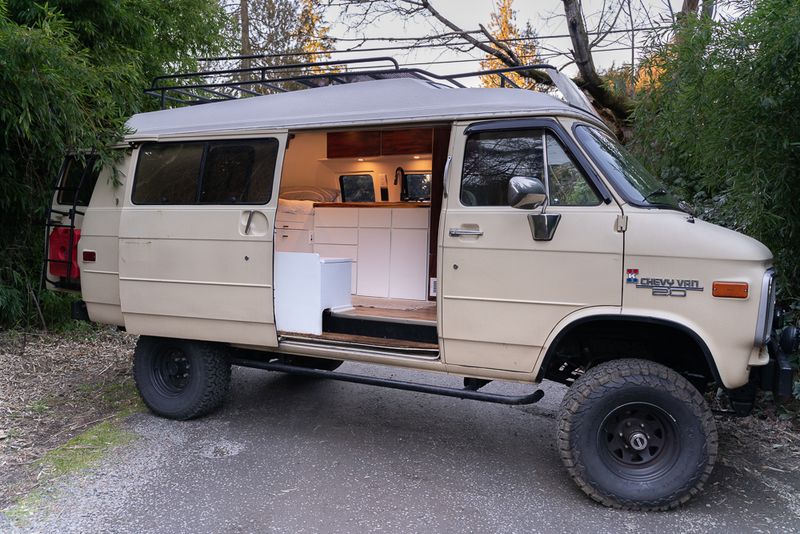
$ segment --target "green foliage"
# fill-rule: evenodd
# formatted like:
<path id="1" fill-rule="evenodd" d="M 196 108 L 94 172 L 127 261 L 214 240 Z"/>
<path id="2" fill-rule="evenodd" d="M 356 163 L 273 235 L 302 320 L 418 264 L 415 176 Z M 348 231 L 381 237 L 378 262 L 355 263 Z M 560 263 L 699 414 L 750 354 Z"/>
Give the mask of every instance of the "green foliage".
<path id="1" fill-rule="evenodd" d="M 778 297 L 786 303 L 797 302 L 800 297 L 800 263 L 795 255 L 800 248 L 800 68 L 800 4 L 795 0 L 762 0 L 736 20 L 715 22 L 705 18 L 689 18 L 679 24 L 674 42 L 650 58 L 652 63 L 661 73 L 649 90 L 640 93 L 634 118 L 633 148 L 662 178 L 695 204 L 703 218 L 745 233 L 765 243 L 775 255 L 781 291 Z"/>
<path id="2" fill-rule="evenodd" d="M 103 0 L 62 0 L 44 4 L 21 0 L 0 1 L 0 184 L 0 325 L 9 326 L 37 322 L 31 296 L 39 289 L 44 216 L 54 176 L 65 151 L 97 147 L 103 160 L 111 157 L 106 148 L 123 132 L 125 119 L 135 112 L 152 109 L 158 104 L 143 94 L 152 77 L 169 70 L 195 68 L 194 58 L 227 50 L 224 31 L 226 16 L 216 0 L 125 0 L 110 2 Z M 52 295 L 42 296 L 44 313 L 64 309 Z M 69 314 L 47 318 L 62 322 Z"/>
<path id="3" fill-rule="evenodd" d="M 795 312 L 789 316 L 796 321 L 800 304 L 800 262 L 796 259 L 800 245 L 800 74 L 800 4 L 795 0 L 761 0 L 738 20 L 714 22 L 706 18 L 684 20 L 678 27 L 674 43 L 650 58 L 655 71 L 663 69 L 651 89 L 640 94 L 634 118 L 634 148 L 665 180 L 692 200 L 705 219 L 741 231 L 765 243 L 773 252 L 778 272 L 780 300 Z M 800 400 L 800 382 L 795 382 L 794 394 Z"/>

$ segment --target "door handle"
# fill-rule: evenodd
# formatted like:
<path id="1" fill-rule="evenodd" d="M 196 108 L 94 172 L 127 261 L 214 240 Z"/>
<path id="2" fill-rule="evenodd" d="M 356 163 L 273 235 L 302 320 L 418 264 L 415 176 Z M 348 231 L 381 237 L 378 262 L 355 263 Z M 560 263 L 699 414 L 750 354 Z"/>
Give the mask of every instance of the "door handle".
<path id="1" fill-rule="evenodd" d="M 452 228 L 449 228 L 449 237 L 468 236 L 481 236 L 485 233 L 479 229 Z"/>
<path id="2" fill-rule="evenodd" d="M 256 210 L 250 210 L 249 213 L 244 233 L 247 235 L 249 233 L 255 211 Z"/>

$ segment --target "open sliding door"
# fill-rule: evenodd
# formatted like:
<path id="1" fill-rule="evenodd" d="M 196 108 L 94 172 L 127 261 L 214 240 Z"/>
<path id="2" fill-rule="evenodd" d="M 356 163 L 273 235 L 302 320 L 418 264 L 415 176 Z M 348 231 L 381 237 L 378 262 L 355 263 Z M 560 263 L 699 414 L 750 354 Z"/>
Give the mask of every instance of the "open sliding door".
<path id="1" fill-rule="evenodd" d="M 287 131 L 274 131 L 256 137 L 194 141 L 145 142 L 133 153 L 137 160 L 134 178 L 128 181 L 119 232 L 120 300 L 127 330 L 133 333 L 178 338 L 232 342 L 264 346 L 277 346 L 273 304 L 273 231 L 282 164 L 287 138 Z"/>

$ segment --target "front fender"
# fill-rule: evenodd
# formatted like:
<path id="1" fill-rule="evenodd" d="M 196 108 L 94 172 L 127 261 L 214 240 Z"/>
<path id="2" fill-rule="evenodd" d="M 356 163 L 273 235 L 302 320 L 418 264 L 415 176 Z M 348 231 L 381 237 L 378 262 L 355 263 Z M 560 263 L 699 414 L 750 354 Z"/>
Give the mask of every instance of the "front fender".
<path id="1" fill-rule="evenodd" d="M 717 382 L 725 388 L 732 389 L 747 383 L 752 358 L 752 354 L 736 352 L 730 355 L 724 353 L 724 344 L 716 343 L 701 326 L 695 322 L 673 313 L 634 309 L 623 309 L 619 307 L 597 307 L 579 310 L 563 318 L 550 333 L 537 361 L 533 372 L 537 381 L 542 380 L 550 359 L 554 357 L 555 349 L 560 341 L 574 328 L 591 321 L 608 320 L 656 324 L 671 327 L 684 333 L 694 340 L 704 355 L 709 368 Z M 726 354 L 725 359 L 720 362 L 720 354 Z M 760 357 L 761 351 L 756 350 Z"/>

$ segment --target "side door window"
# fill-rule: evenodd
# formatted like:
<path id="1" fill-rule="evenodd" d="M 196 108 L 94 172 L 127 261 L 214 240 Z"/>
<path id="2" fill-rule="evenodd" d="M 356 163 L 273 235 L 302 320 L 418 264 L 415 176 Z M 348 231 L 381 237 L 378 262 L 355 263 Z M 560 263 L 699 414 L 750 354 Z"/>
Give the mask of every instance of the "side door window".
<path id="1" fill-rule="evenodd" d="M 479 132 L 469 136 L 465 150 L 460 197 L 461 204 L 465 206 L 508 206 L 507 190 L 509 180 L 516 175 L 540 179 L 546 186 L 551 206 L 590 206 L 600 204 L 601 199 L 571 155 L 553 133 L 545 129 L 530 129 L 532 130 Z"/>
<path id="2" fill-rule="evenodd" d="M 273 138 L 229 141 L 146 143 L 141 147 L 131 200 L 137 205 L 266 204 L 270 201 L 279 143 Z"/>

